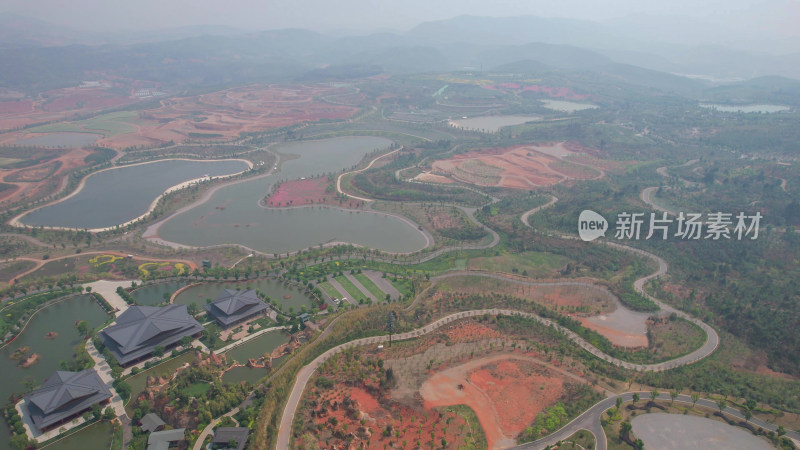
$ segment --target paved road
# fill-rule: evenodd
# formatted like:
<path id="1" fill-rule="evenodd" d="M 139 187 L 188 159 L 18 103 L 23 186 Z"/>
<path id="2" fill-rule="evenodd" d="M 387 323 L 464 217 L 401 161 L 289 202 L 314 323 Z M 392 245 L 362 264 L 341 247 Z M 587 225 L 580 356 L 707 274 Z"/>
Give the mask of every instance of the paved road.
<path id="1" fill-rule="evenodd" d="M 600 422 L 602 414 L 611 407 L 615 407 L 617 397 L 622 397 L 624 403 L 632 402 L 633 392 L 627 392 L 603 399 L 557 432 L 545 438 L 515 447 L 515 449 L 541 449 L 567 438 L 579 430 L 584 429 L 594 434 L 597 443 L 596 450 L 607 450 L 607 439 Z M 778 428 L 772 424 L 753 417 L 749 422 L 755 426 L 774 432 Z M 723 412 L 740 420 L 745 420 L 744 414 L 736 408 L 726 407 Z M 713 409 L 718 409 L 716 402 L 708 399 L 700 399 L 696 404 Z M 692 399 L 686 395 L 679 395 L 675 401 L 692 405 Z M 640 404 L 646 403 L 650 398 L 651 392 L 638 391 L 641 398 Z M 793 431 L 787 431 L 786 436 L 793 439 L 800 439 L 800 433 Z M 657 399 L 672 401 L 668 393 L 661 393 Z"/>
<path id="2" fill-rule="evenodd" d="M 349 303 L 356 306 L 358 305 L 357 300 L 353 298 L 351 294 L 331 275 L 327 276 L 327 280 L 341 295 L 340 300 L 345 299 Z"/>
<path id="3" fill-rule="evenodd" d="M 532 313 L 503 309 L 483 309 L 454 313 L 416 330 L 394 335 L 394 340 L 403 340 L 415 338 L 429 333 L 444 325 L 463 318 L 487 315 L 518 315 L 535 320 L 545 325 L 550 326 L 564 334 L 570 340 L 599 358 L 613 364 L 633 370 L 646 371 L 659 371 L 691 363 L 707 355 L 698 357 L 693 353 L 677 359 L 663 363 L 644 365 L 631 363 L 617 359 L 605 354 L 573 332 L 549 320 Z M 344 349 L 365 345 L 376 345 L 388 341 L 389 335 L 383 335 L 359 339 L 342 344 L 327 351 L 305 366 L 299 371 L 283 412 L 278 432 L 277 445 L 279 449 L 289 448 L 292 422 L 304 390 L 311 376 L 320 365 Z M 595 417 L 590 415 L 591 420 L 597 419 L 599 424 L 599 416 Z M 596 405 L 591 411 L 596 411 L 600 406 Z M 331 330 L 330 325 L 325 331 Z M 611 405 L 615 404 L 612 399 Z"/>
<path id="4" fill-rule="evenodd" d="M 115 290 L 119 287 L 125 287 L 130 286 L 132 280 L 118 281 L 101 280 L 92 283 L 84 284 L 83 287 L 91 287 L 91 291 L 100 295 L 115 309 L 115 316 L 118 316 L 124 312 L 129 306 L 125 301 Z M 137 284 L 141 284 L 141 280 L 134 280 Z"/>
<path id="5" fill-rule="evenodd" d="M 370 299 L 375 303 L 379 302 L 381 299 L 376 298 L 366 287 L 362 285 L 360 281 L 353 276 L 353 275 L 349 273 L 344 273 L 345 277 L 358 289 L 359 289 L 363 296 L 365 296 Z"/>

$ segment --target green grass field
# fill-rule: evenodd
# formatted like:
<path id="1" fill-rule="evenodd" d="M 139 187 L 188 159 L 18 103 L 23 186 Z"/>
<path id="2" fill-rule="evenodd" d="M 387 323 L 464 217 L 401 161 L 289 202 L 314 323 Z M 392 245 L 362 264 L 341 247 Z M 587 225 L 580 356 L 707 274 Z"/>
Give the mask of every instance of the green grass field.
<path id="1" fill-rule="evenodd" d="M 185 387 L 182 391 L 185 394 L 190 397 L 198 397 L 206 393 L 210 389 L 212 385 L 206 382 L 201 382 L 199 383 L 193 383 Z"/>
<path id="2" fill-rule="evenodd" d="M 56 132 L 85 132 L 89 131 L 101 133 L 106 137 L 127 133 L 135 132 L 137 129 L 134 123 L 138 121 L 138 116 L 136 112 L 130 111 L 120 111 L 74 122 L 70 122 L 50 124 L 32 128 L 28 131 L 37 133 Z"/>
<path id="3" fill-rule="evenodd" d="M 319 283 L 317 286 L 331 298 L 337 298 L 341 297 L 341 295 L 330 283 L 326 281 L 327 282 Z"/>
<path id="4" fill-rule="evenodd" d="M 0 157 L 0 167 L 2 167 L 21 161 L 20 159 Z"/>
<path id="5" fill-rule="evenodd" d="M 371 280 L 367 276 L 362 273 L 354 274 L 354 276 L 375 298 L 379 300 L 385 298 L 385 293 Z"/>
<path id="6" fill-rule="evenodd" d="M 515 269 L 520 274 L 526 272 L 528 276 L 535 277 L 547 277 L 553 275 L 553 271 L 563 267 L 571 260 L 562 256 L 549 253 L 537 252 L 527 252 L 519 254 L 502 254 L 498 256 L 471 258 L 468 264 L 469 269 L 478 269 L 499 272 L 512 273 Z"/>
<path id="7" fill-rule="evenodd" d="M 347 297 L 356 301 L 367 298 L 367 296 L 363 293 L 349 280 L 344 276 L 336 277 L 335 276 L 335 280 L 341 284 L 343 288 L 347 291 Z"/>

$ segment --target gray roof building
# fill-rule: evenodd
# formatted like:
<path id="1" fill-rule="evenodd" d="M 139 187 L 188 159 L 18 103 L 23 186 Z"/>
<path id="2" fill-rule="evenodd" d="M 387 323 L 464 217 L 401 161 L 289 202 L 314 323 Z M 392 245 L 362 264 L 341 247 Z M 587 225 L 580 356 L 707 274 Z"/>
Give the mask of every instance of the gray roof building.
<path id="1" fill-rule="evenodd" d="M 78 372 L 58 371 L 47 379 L 42 387 L 25 396 L 27 408 L 34 425 L 40 430 L 59 424 L 89 409 L 94 405 L 110 399 L 113 395 L 93 368 Z"/>
<path id="2" fill-rule="evenodd" d="M 179 429 L 175 429 L 156 432 L 151 433 L 148 438 L 148 450 L 165 450 L 169 448 L 171 443 L 181 441 L 185 439 L 185 431 L 184 427 Z"/>
<path id="3" fill-rule="evenodd" d="M 247 319 L 263 313 L 267 309 L 267 305 L 262 301 L 258 297 L 254 290 L 241 291 L 224 289 L 213 302 L 206 304 L 205 308 L 212 317 L 223 327 L 227 327 L 243 321 Z"/>
<path id="4" fill-rule="evenodd" d="M 117 318 L 115 325 L 109 327 L 101 332 L 105 344 L 121 365 L 128 364 L 152 353 L 156 346 L 167 347 L 176 343 L 186 336 L 191 336 L 203 331 L 202 325 L 189 315 L 185 305 L 172 304 L 164 307 L 134 306 L 130 307 Z"/>
<path id="5" fill-rule="evenodd" d="M 211 439 L 212 448 L 216 449 L 237 450 L 243 450 L 245 447 L 249 433 L 249 428 L 245 427 L 220 427 L 214 430 L 214 434 L 212 440 Z M 234 447 L 229 447 L 228 444 L 231 439 L 235 441 L 237 445 Z"/>
<path id="6" fill-rule="evenodd" d="M 149 413 L 141 418 L 140 423 L 141 424 L 140 429 L 144 432 L 152 432 L 156 431 L 160 428 L 166 424 L 157 414 L 153 413 Z"/>

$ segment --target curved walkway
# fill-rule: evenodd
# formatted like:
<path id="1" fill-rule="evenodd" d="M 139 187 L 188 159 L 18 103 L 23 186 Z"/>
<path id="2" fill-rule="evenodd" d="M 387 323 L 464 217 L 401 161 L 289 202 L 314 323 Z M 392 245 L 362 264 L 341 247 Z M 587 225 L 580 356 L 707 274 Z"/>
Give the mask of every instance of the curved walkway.
<path id="1" fill-rule="evenodd" d="M 707 347 L 708 342 L 700 349 L 687 355 L 666 362 L 646 365 L 629 363 L 607 355 L 570 330 L 542 317 L 532 313 L 506 309 L 481 309 L 462 312 L 451 314 L 421 328 L 408 332 L 394 335 L 393 340 L 403 340 L 415 338 L 432 332 L 440 327 L 456 320 L 488 314 L 493 315 L 517 315 L 535 320 L 544 325 L 552 327 L 563 334 L 574 343 L 597 357 L 617 366 L 639 371 L 661 371 L 672 368 L 693 363 L 708 355 L 713 349 L 709 351 Z M 298 373 L 284 409 L 278 431 L 277 449 L 289 448 L 291 426 L 304 390 L 312 375 L 320 365 L 343 350 L 363 345 L 374 345 L 389 341 L 389 335 L 383 335 L 359 339 L 342 344 L 327 351 L 302 368 Z"/>

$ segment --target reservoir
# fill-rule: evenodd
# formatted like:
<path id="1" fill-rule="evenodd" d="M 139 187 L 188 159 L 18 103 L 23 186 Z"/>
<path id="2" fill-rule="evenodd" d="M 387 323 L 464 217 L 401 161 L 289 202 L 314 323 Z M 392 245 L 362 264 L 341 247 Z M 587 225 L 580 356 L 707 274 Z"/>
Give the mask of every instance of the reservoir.
<path id="1" fill-rule="evenodd" d="M 156 232 L 161 239 L 191 246 L 206 246 L 222 244 L 240 244 L 265 253 L 284 253 L 334 242 L 346 242 L 392 252 L 411 252 L 424 248 L 428 242 L 412 223 L 393 216 L 362 211 L 353 211 L 318 205 L 298 208 L 270 209 L 260 207 L 259 203 L 269 192 L 274 182 L 334 173 L 353 167 L 369 153 L 389 148 L 393 141 L 378 137 L 355 136 L 281 144 L 271 149 L 281 154 L 282 168 L 277 174 L 255 178 L 220 188 L 206 201 L 170 218 Z"/>
<path id="2" fill-rule="evenodd" d="M 82 187 L 72 195 L 57 203 L 35 210 L 19 219 L 24 225 L 92 229 L 111 227 L 130 221 L 146 213 L 155 199 L 172 186 L 208 175 L 213 176 L 226 176 L 247 170 L 249 166 L 246 162 L 238 160 L 206 161 L 174 160 L 164 160 L 155 162 L 110 169 L 93 174 L 86 178 Z"/>

